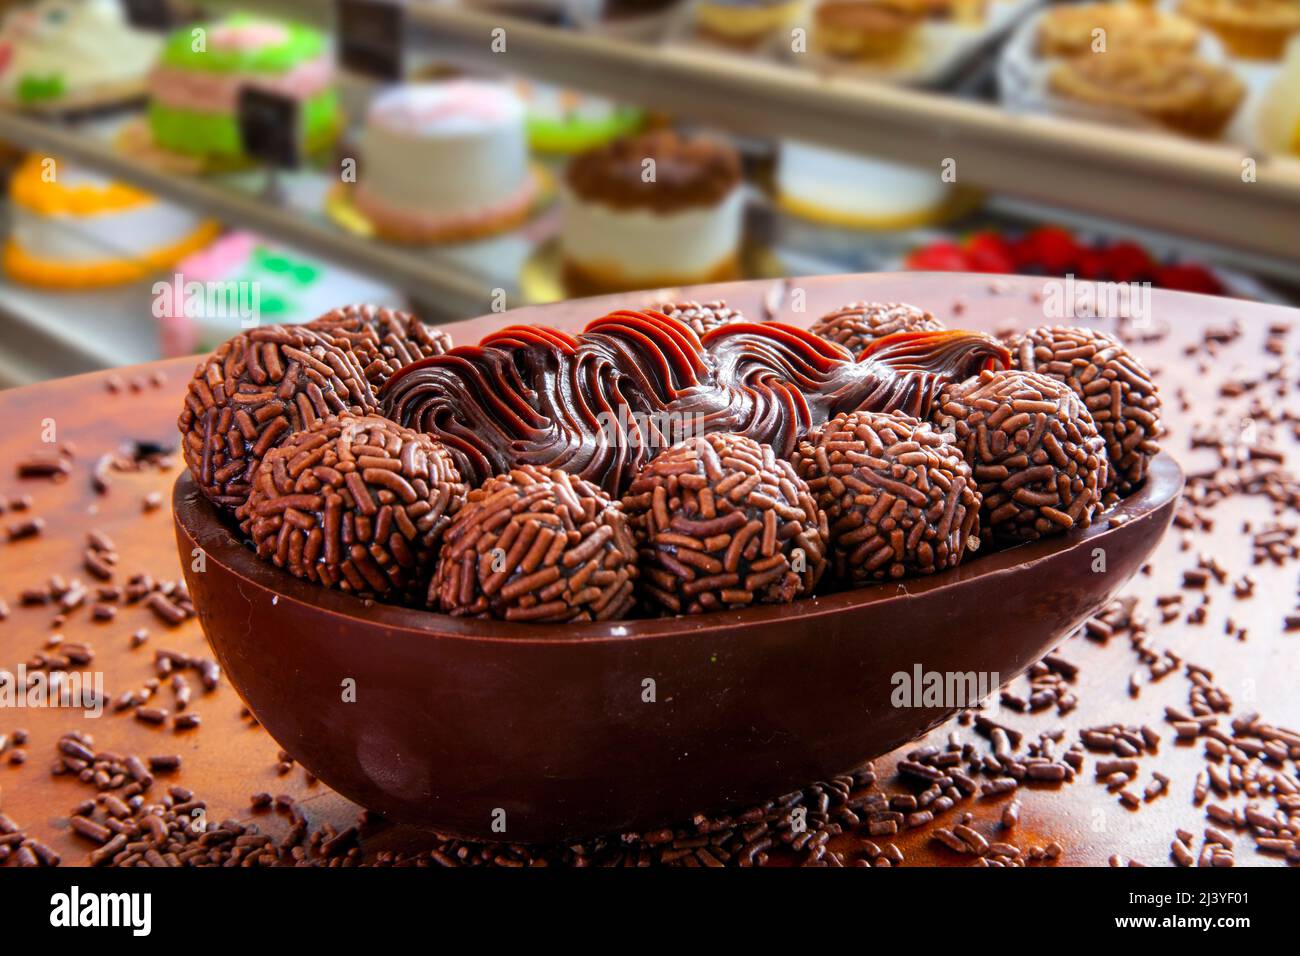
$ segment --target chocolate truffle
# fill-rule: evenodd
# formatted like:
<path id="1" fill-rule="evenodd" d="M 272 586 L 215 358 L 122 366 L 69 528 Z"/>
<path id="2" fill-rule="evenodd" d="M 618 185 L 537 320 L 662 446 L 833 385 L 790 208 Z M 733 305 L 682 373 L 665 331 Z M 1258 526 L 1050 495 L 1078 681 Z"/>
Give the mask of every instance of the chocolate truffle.
<path id="1" fill-rule="evenodd" d="M 496 617 L 511 621 L 555 622 L 609 620 L 623 617 L 635 604 L 636 550 L 628 522 L 620 507 L 593 484 L 562 471 L 524 465 L 490 479 L 473 491 L 447 531 L 437 571 L 428 595 L 429 604 L 456 616 Z"/>
<path id="2" fill-rule="evenodd" d="M 942 429 L 951 431 L 969 463 L 983 498 L 981 513 L 981 536 L 998 544 L 1010 544 L 1089 525 L 1101 506 L 1101 495 L 1107 481 L 1108 469 L 1105 446 L 1087 409 L 1067 385 L 1037 373 L 1009 370 L 983 373 L 942 390 L 935 419 Z"/>
<path id="3" fill-rule="evenodd" d="M 1068 385 L 1084 402 L 1105 442 L 1110 466 L 1110 490 L 1123 496 L 1142 483 L 1150 460 L 1159 450 L 1158 441 L 1162 434 L 1159 394 L 1149 372 L 1112 334 L 1084 327 L 1039 327 L 1015 338 L 1009 343 L 1015 367 L 1051 377 Z"/>
<path id="4" fill-rule="evenodd" d="M 856 356 L 871 343 L 887 335 L 907 331 L 941 331 L 945 326 L 931 314 L 915 306 L 901 303 L 853 302 L 825 315 L 810 326 L 811 332 L 843 346 Z"/>
<path id="5" fill-rule="evenodd" d="M 747 321 L 741 312 L 727 306 L 725 302 L 718 300 L 705 303 L 686 301 L 675 303 L 664 303 L 654 306 L 654 310 L 660 312 L 689 326 L 700 337 L 717 328 L 730 323 Z"/>
<path id="6" fill-rule="evenodd" d="M 349 343 L 324 332 L 300 326 L 269 326 L 246 331 L 226 341 L 199 364 L 190 382 L 178 424 L 185 461 L 202 491 L 213 503 L 234 510 L 245 504 L 259 459 L 289 436 L 320 418 L 347 411 L 367 414 L 378 411 L 378 402 Z"/>
<path id="7" fill-rule="evenodd" d="M 960 448 L 929 424 L 902 413 L 860 411 L 841 414 L 804 436 L 792 462 L 828 518 L 833 565 L 840 580 L 852 585 L 938 571 L 956 566 L 968 550 L 978 546 L 980 496 Z"/>
<path id="8" fill-rule="evenodd" d="M 810 594 L 825 569 L 826 520 L 804 482 L 789 463 L 776 457 L 771 447 L 737 434 L 717 433 L 694 437 L 669 449 L 650 461 L 634 480 L 622 501 L 639 534 L 644 593 L 650 602 L 672 613 L 695 613 L 765 603 L 787 602 Z"/>
<path id="9" fill-rule="evenodd" d="M 385 599 L 422 599 L 436 564 L 437 546 L 452 516 L 464 501 L 466 489 L 445 447 L 428 436 L 413 432 L 381 417 L 345 414 L 320 419 L 290 436 L 263 457 L 246 507 L 246 526 L 258 555 L 300 578 L 363 596 Z"/>
<path id="10" fill-rule="evenodd" d="M 374 305 L 354 304 L 335 309 L 308 323 L 309 327 L 323 331 L 335 337 L 347 340 L 359 357 L 368 381 L 376 391 L 399 369 L 423 358 L 443 354 L 452 348 L 452 339 L 446 332 L 427 326 L 411 313 Z"/>

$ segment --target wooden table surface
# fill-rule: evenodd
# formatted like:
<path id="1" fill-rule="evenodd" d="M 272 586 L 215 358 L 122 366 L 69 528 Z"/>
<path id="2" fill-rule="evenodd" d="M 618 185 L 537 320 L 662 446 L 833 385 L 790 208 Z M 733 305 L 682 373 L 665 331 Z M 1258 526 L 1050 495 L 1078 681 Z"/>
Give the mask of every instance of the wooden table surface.
<path id="1" fill-rule="evenodd" d="M 45 648 L 52 634 L 90 645 L 110 699 L 153 678 L 156 649 L 210 655 L 196 621 L 169 628 L 144 606 L 122 604 L 112 621 L 94 622 L 87 603 L 56 624 L 54 608 L 21 606 L 20 594 L 57 576 L 99 585 L 81 566 L 87 532 L 97 528 L 115 540 L 120 555 L 115 584 L 142 570 L 160 579 L 180 579 L 169 510 L 170 487 L 180 466 L 112 474 L 105 494 L 91 488 L 95 460 L 131 441 L 176 445 L 175 420 L 194 358 L 71 378 L 0 393 L 0 502 L 29 494 L 30 510 L 0 514 L 2 528 L 36 515 L 46 522 L 42 534 L 0 544 L 0 593 L 9 614 L 0 624 L 0 669 L 13 669 Z M 1125 636 L 1101 643 L 1075 635 L 1058 652 L 1080 670 L 1068 689 L 1079 702 L 1072 712 L 1023 713 L 995 704 L 990 715 L 1032 738 L 1055 727 L 1064 729 L 1063 747 L 1077 740 L 1080 728 L 1116 723 L 1154 728 L 1161 737 L 1158 756 L 1143 758 L 1139 793 L 1156 769 L 1170 778 L 1168 792 L 1129 810 L 1093 776 L 1095 753 L 1072 783 L 1020 787 L 1021 823 L 1011 835 L 997 827 L 1007 797 L 968 799 L 933 823 L 876 842 L 897 844 L 908 864 L 970 864 L 974 858 L 953 853 L 933 838 L 934 826 L 954 824 L 962 812 L 974 813 L 973 826 L 992 840 L 1007 839 L 1024 848 L 1060 843 L 1060 864 L 1104 865 L 1114 853 L 1150 865 L 1168 864 L 1175 830 L 1190 830 L 1197 850 L 1207 819 L 1191 799 L 1196 776 L 1205 766 L 1204 741 L 1177 745 L 1163 708 L 1186 708 L 1193 683 L 1184 667 L 1154 681 Z M 1255 710 L 1270 725 L 1300 728 L 1300 633 L 1287 633 L 1282 621 L 1296 606 L 1295 562 L 1252 564 L 1247 520 L 1257 529 L 1275 519 L 1272 503 L 1260 495 L 1233 495 L 1212 510 L 1213 527 L 1170 531 L 1146 573 L 1127 587 L 1148 622 L 1147 646 L 1209 669 L 1233 703 L 1219 723 L 1226 728 L 1231 716 Z M 250 818 L 249 794 L 262 791 L 299 798 L 312 824 L 351 825 L 359 809 L 296 767 L 282 774 L 274 741 L 243 714 L 237 694 L 224 682 L 211 694 L 197 690 L 190 710 L 201 715 L 201 727 L 184 731 L 150 725 L 108 708 L 98 719 L 63 709 L 0 708 L 0 735 L 11 739 L 0 761 L 0 811 L 60 853 L 65 865 L 85 863 L 91 845 L 68 831 L 69 811 L 94 791 L 72 778 L 50 773 L 60 735 L 75 728 L 93 735 L 96 747 L 125 753 L 181 755 L 184 767 L 174 780 L 207 799 L 211 819 Z M 1271 447 L 1294 459 L 1297 443 L 1296 333 L 1281 334 L 1300 314 L 1284 308 L 1157 291 L 1152 300 L 1152 327 L 1164 335 L 1132 346 L 1162 381 L 1169 434 L 1165 444 L 1191 473 L 1214 467 L 1217 457 L 1210 448 L 1191 448 L 1194 429 Z M 879 275 L 748 286 L 723 293 L 754 317 L 774 316 L 800 325 L 851 299 L 902 300 L 925 306 L 952 326 L 1003 330 L 1051 323 L 1042 279 L 956 276 Z M 17 477 L 16 462 L 51 449 L 46 437 L 73 451 L 71 474 L 61 481 Z M 367 858 L 382 850 L 415 851 L 432 843 L 430 835 L 409 828 L 381 826 L 363 842 Z M 1229 571 L 1228 584 L 1212 583 L 1204 592 L 1180 587 L 1201 551 L 1218 559 Z M 568 303 L 545 319 L 572 327 L 603 313 L 603 302 Z M 457 343 L 469 343 L 503 323 L 499 314 L 448 327 Z M 893 773 L 901 752 L 876 760 L 880 789 L 901 794 L 917 791 Z M 1284 864 L 1286 859 L 1255 852 L 1249 834 L 1238 832 L 1236 864 Z M 926 741 L 944 746 L 953 731 L 987 751 L 988 742 L 955 720 L 933 732 Z M 1162 624 L 1155 597 L 1183 592 L 1182 614 Z M 1252 598 L 1234 598 L 1230 583 L 1246 570 L 1257 580 Z M 1209 599 L 1202 624 L 1185 620 L 1205 594 Z M 1008 685 L 1011 693 L 1027 698 L 1030 679 L 1023 675 Z M 162 492 L 164 505 L 150 512 L 142 503 L 149 492 Z M 622 307 L 646 304 L 645 295 L 608 300 Z M 142 627 L 150 632 L 145 644 L 133 648 L 130 635 Z M 519 321 L 537 320 L 531 308 L 509 316 Z M 1247 799 L 1238 793 L 1220 803 L 1243 807 Z M 1270 333 L 1283 355 L 1264 349 Z M 16 730 L 26 730 L 26 743 L 12 743 Z M 1270 378 L 1270 368 L 1286 362 L 1285 372 Z M 1272 798 L 1256 800 L 1272 815 Z M 112 392 L 110 377 L 129 386 Z"/>

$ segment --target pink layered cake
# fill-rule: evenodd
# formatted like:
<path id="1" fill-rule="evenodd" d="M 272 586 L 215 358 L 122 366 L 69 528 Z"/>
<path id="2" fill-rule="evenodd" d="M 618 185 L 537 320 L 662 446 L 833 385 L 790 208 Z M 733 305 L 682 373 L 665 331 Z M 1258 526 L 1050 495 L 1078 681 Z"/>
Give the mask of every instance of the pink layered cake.
<path id="1" fill-rule="evenodd" d="M 398 292 L 357 273 L 315 260 L 248 232 L 232 232 L 176 264 L 172 275 L 154 287 L 154 315 L 158 319 L 161 350 L 164 356 L 178 356 L 212 348 L 239 331 L 262 324 L 299 323 L 310 320 L 346 302 L 370 302 L 380 305 L 398 306 L 405 303 Z"/>
<path id="2" fill-rule="evenodd" d="M 528 162 L 524 103 L 508 85 L 466 80 L 400 86 L 378 97 L 367 114 L 361 142 L 362 163 L 356 205 L 383 238 L 411 242 L 432 242 L 472 238 L 511 228 L 526 218 L 536 199 L 537 184 Z"/>
<path id="3" fill-rule="evenodd" d="M 322 34 L 305 26 L 238 15 L 216 23 L 183 28 L 168 38 L 162 54 L 149 79 L 149 123 L 155 144 L 176 153 L 238 161 L 245 155 L 236 112 L 241 89 L 248 87 L 282 95 L 298 102 L 303 150 L 311 152 L 329 144 L 339 125 L 332 61 Z"/>

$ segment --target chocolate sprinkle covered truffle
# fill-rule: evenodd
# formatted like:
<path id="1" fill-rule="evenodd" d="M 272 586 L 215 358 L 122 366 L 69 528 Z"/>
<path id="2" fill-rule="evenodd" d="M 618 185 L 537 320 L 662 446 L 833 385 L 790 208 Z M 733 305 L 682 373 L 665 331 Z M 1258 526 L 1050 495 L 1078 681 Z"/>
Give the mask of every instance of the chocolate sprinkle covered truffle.
<path id="1" fill-rule="evenodd" d="M 378 411 L 378 402 L 349 343 L 324 332 L 300 326 L 275 325 L 251 330 L 228 339 L 198 366 L 190 382 L 178 424 L 185 461 L 203 492 L 213 503 L 234 510 L 245 504 L 259 459 L 292 434 L 326 416 L 348 411 L 366 414 Z"/>
<path id="2" fill-rule="evenodd" d="M 727 306 L 725 302 L 718 300 L 705 303 L 686 301 L 675 303 L 662 303 L 653 307 L 655 311 L 660 312 L 689 326 L 700 337 L 715 329 L 730 323 L 747 321 L 741 312 Z"/>
<path id="3" fill-rule="evenodd" d="M 945 326 L 931 314 L 915 306 L 901 303 L 853 302 L 818 319 L 809 329 L 813 333 L 843 346 L 856 356 L 869 345 L 886 335 L 909 331 L 941 331 Z"/>
<path id="4" fill-rule="evenodd" d="M 1099 510 L 1108 475 L 1105 446 L 1087 409 L 1071 389 L 1058 381 L 1036 373 L 1020 371 L 988 371 L 942 391 L 936 418 L 941 428 L 951 429 L 972 470 L 982 496 L 981 536 L 999 544 L 1022 542 L 1077 527 L 1087 528 Z"/>
<path id="5" fill-rule="evenodd" d="M 435 566 L 439 539 L 464 499 L 466 490 L 447 450 L 435 440 L 379 417 L 344 415 L 319 419 L 263 456 L 248 503 L 246 526 L 259 556 L 305 580 L 368 597 L 422 599 Z"/>
<path id="6" fill-rule="evenodd" d="M 398 370 L 421 359 L 446 353 L 452 348 L 452 339 L 446 332 L 427 326 L 411 313 L 375 305 L 354 304 L 331 310 L 309 323 L 309 327 L 348 341 L 361 360 L 366 378 L 376 391 Z"/>
<path id="7" fill-rule="evenodd" d="M 968 550 L 978 546 L 980 496 L 961 450 L 929 424 L 904 414 L 858 411 L 839 415 L 808 434 L 799 444 L 792 461 L 798 474 L 805 479 L 817 503 L 828 515 L 833 565 L 840 580 L 852 585 L 938 571 L 956 566 Z"/>
<path id="8" fill-rule="evenodd" d="M 691 438 L 665 451 L 648 463 L 634 480 L 622 501 L 639 534 L 644 592 L 650 602 L 672 613 L 695 613 L 765 603 L 778 603 L 809 595 L 825 570 L 826 520 L 804 482 L 789 463 L 776 457 L 771 447 L 737 434 L 717 433 Z"/>
<path id="9" fill-rule="evenodd" d="M 437 571 L 428 595 L 429 604 L 456 616 L 490 616 L 507 620 L 555 622 L 609 620 L 623 617 L 635 604 L 636 551 L 629 525 L 620 507 L 593 484 L 562 471 L 524 465 L 490 479 L 473 491 L 447 531 Z"/>
<path id="10" fill-rule="evenodd" d="M 1068 385 L 1086 405 L 1106 445 L 1110 468 L 1110 489 L 1122 497 L 1143 482 L 1150 459 L 1159 451 L 1161 401 L 1149 371 L 1113 336 L 1097 329 L 1058 326 L 1036 328 L 1011 340 L 1010 346 L 1015 367 L 1045 375 Z"/>

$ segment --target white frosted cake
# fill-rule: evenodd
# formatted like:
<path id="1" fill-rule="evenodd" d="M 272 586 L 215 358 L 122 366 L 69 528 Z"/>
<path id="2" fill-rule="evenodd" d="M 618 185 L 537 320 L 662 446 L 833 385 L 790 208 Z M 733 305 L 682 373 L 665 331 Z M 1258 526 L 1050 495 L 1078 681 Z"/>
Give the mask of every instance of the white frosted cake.
<path id="1" fill-rule="evenodd" d="M 519 223 L 530 213 L 538 187 L 528 164 L 523 101 L 506 85 L 467 80 L 400 86 L 376 98 L 367 115 L 361 141 L 361 168 L 355 203 L 381 236 L 399 241 L 428 242 L 468 238 L 494 233 Z"/>
<path id="2" fill-rule="evenodd" d="M 118 0 L 45 0 L 11 9 L 0 24 L 0 101 L 28 108 L 70 108 L 108 103 L 144 94 L 144 77 L 162 44 L 157 36 L 130 27 Z"/>
<path id="3" fill-rule="evenodd" d="M 67 289 L 90 288 L 131 282 L 165 269 L 213 239 L 218 229 L 189 210 L 65 162 L 32 155 L 15 171 L 10 184 L 10 233 L 4 248 L 5 271 L 11 279 L 32 285 Z"/>
<path id="4" fill-rule="evenodd" d="M 776 176 L 777 199 L 782 208 L 795 215 L 829 225 L 863 228 L 906 228 L 930 223 L 943 218 L 957 198 L 957 186 L 942 181 L 940 168 L 924 169 L 794 141 L 782 141 Z"/>
<path id="5" fill-rule="evenodd" d="M 662 130 L 616 141 L 578 157 L 568 167 L 561 192 L 562 206 L 561 244 L 567 290 L 575 295 L 681 285 L 738 278 L 744 200 L 739 157 L 729 145 L 710 139 L 683 140 L 671 131 Z"/>

